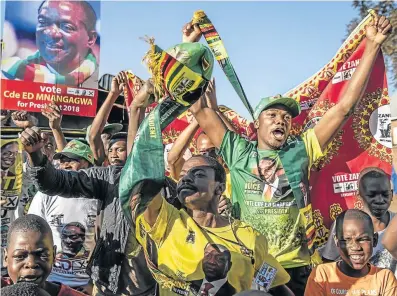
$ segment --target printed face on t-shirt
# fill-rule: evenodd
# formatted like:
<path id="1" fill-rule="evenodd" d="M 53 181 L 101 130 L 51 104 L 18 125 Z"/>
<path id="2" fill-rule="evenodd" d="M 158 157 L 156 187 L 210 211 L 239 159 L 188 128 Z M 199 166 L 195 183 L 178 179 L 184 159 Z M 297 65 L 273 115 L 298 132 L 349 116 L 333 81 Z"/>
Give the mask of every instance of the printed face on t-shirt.
<path id="1" fill-rule="evenodd" d="M 341 257 L 344 262 L 353 269 L 358 270 L 362 270 L 366 265 L 370 259 L 372 255 L 374 240 L 374 234 L 369 232 L 368 229 L 367 221 L 358 219 L 345 219 L 343 223 L 343 237 L 337 238 L 338 244 L 338 250 Z"/>
<path id="2" fill-rule="evenodd" d="M 226 278 L 227 274 L 230 269 L 232 264 L 231 261 L 231 256 L 230 251 L 225 248 L 225 247 L 221 245 L 207 244 L 207 245 L 204 251 L 204 256 L 202 265 L 205 276 L 208 282 L 211 282 Z"/>
<path id="3" fill-rule="evenodd" d="M 25 281 L 33 282 L 39 285 L 42 285 L 50 274 L 54 260 L 54 248 L 52 239 L 50 234 L 33 231 L 27 230 L 29 231 L 16 231 L 11 234 L 11 238 L 6 253 L 6 260 L 8 273 L 14 283 Z"/>
<path id="4" fill-rule="evenodd" d="M 71 257 L 75 257 L 79 251 L 83 248 L 83 246 L 85 239 L 85 230 L 83 225 L 79 224 L 68 224 L 63 228 L 61 236 L 62 253 L 65 254 L 69 255 Z"/>

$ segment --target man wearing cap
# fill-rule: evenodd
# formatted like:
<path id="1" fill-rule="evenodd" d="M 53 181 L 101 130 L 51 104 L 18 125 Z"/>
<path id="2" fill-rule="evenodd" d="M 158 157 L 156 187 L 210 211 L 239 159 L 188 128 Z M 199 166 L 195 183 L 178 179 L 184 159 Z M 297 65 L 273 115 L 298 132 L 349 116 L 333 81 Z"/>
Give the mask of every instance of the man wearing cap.
<path id="1" fill-rule="evenodd" d="M 291 280 L 288 285 L 296 295 L 303 295 L 306 282 L 310 272 L 310 263 L 315 263 L 318 258 L 313 241 L 314 230 L 312 219 L 309 191 L 309 172 L 312 165 L 321 155 L 334 135 L 347 119 L 360 99 L 366 87 L 368 78 L 381 46 L 391 27 L 388 20 L 382 17 L 366 28 L 366 47 L 360 63 L 338 103 L 328 111 L 314 127 L 296 137 L 290 135 L 292 119 L 300 114 L 300 106 L 295 100 L 279 96 L 263 98 L 254 111 L 255 127 L 257 128 L 258 142 L 250 142 L 227 129 L 214 111 L 199 101 L 191 109 L 199 124 L 217 147 L 231 172 L 233 210 L 236 217 L 248 223 L 267 236 L 270 252 L 290 274 Z M 275 188 L 272 195 L 264 199 L 262 190 L 271 185 L 265 176 L 274 166 L 270 166 L 265 172 L 258 166 L 263 158 L 271 159 L 278 171 L 283 168 L 287 182 L 281 190 Z M 190 34 L 199 34 L 199 30 L 190 30 Z M 278 178 L 285 179 L 282 175 Z"/>
<path id="2" fill-rule="evenodd" d="M 29 209 L 29 214 L 34 214 L 40 216 L 46 220 L 50 226 L 52 230 L 55 245 L 57 246 L 56 257 L 53 268 L 48 280 L 54 282 L 58 282 L 82 291 L 90 293 L 92 289 L 89 276 L 86 272 L 87 263 L 90 252 L 94 249 L 95 243 L 94 235 L 95 233 L 95 222 L 98 204 L 98 200 L 75 196 L 73 200 L 58 195 L 50 196 L 39 191 L 34 197 Z M 86 169 L 94 165 L 94 159 L 93 154 L 88 145 L 76 140 L 71 140 L 61 152 L 54 155 L 54 160 L 59 160 L 61 170 L 78 171 L 81 169 Z M 80 248 L 74 248 L 76 239 L 81 244 Z M 63 254 L 68 254 L 67 259 Z"/>
<path id="3" fill-rule="evenodd" d="M 107 156 L 107 160 L 110 165 L 113 165 L 124 166 L 125 163 L 127 159 L 127 133 L 123 132 L 121 132 L 114 134 L 109 140 L 109 146 Z"/>

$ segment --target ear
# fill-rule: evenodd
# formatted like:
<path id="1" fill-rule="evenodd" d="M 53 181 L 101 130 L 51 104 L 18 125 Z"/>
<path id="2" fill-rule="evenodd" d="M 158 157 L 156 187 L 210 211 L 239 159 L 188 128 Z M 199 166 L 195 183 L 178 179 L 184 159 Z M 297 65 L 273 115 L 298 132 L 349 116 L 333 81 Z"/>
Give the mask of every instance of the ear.
<path id="1" fill-rule="evenodd" d="M 3 251 L 3 265 L 6 269 L 8 266 L 7 262 L 8 258 L 7 252 L 8 254 L 7 248 L 4 248 Z"/>
<path id="2" fill-rule="evenodd" d="M 95 43 L 97 39 L 98 35 L 96 31 L 94 30 L 88 32 L 88 43 L 89 47 L 92 47 Z"/>
<path id="3" fill-rule="evenodd" d="M 225 190 L 226 189 L 226 185 L 221 183 L 218 183 L 218 185 L 215 190 L 215 194 L 221 196 Z"/>
<path id="4" fill-rule="evenodd" d="M 255 120 L 254 123 L 255 130 L 256 129 L 260 128 L 259 127 L 259 120 Z"/>
<path id="5" fill-rule="evenodd" d="M 373 242 L 373 247 L 376 247 L 378 243 L 379 238 L 378 233 L 374 233 Z"/>
<path id="6" fill-rule="evenodd" d="M 56 254 L 57 250 L 57 246 L 55 244 L 53 247 L 53 260 L 55 263 Z"/>

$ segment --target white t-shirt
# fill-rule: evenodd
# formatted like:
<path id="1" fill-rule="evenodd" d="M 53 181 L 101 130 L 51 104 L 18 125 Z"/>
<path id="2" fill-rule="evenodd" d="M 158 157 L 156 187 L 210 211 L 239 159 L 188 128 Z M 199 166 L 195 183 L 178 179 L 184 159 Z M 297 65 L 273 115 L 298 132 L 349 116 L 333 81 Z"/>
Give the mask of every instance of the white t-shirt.
<path id="1" fill-rule="evenodd" d="M 54 243 L 57 247 L 56 257 L 52 271 L 48 279 L 51 282 L 58 282 L 71 287 L 76 287 L 86 285 L 90 278 L 86 271 L 86 269 L 89 257 L 95 245 L 95 222 L 97 214 L 98 201 L 96 199 L 78 198 L 66 198 L 59 196 L 50 196 L 38 191 L 31 204 L 28 213 L 37 215 L 42 217 L 47 221 L 51 228 L 53 233 Z"/>
<path id="2" fill-rule="evenodd" d="M 385 268 L 391 270 L 397 278 L 397 261 L 393 259 L 392 255 L 385 249 L 381 242 L 384 234 L 387 227 L 378 233 L 378 242 L 377 246 L 373 248 L 373 253 L 369 262 L 375 266 L 381 268 Z M 329 260 L 335 261 L 339 259 L 339 254 L 336 246 L 334 241 L 335 227 L 335 221 L 331 227 L 331 232 L 327 242 L 323 248 L 319 251 L 322 256 L 323 257 Z M 396 214 L 392 212 L 388 211 L 390 218 L 390 222 Z"/>

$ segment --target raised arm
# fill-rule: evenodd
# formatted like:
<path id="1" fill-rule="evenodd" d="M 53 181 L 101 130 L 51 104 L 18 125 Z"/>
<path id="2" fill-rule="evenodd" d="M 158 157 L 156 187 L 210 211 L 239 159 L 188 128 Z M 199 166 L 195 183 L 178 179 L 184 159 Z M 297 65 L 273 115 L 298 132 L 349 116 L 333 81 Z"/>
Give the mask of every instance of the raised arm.
<path id="1" fill-rule="evenodd" d="M 60 107 L 55 104 L 56 103 L 51 102 L 47 108 L 43 109 L 42 110 L 42 115 L 43 115 L 48 118 L 49 122 L 49 126 L 51 129 L 56 143 L 57 149 L 58 151 L 62 151 L 66 145 L 68 143 L 67 142 L 62 131 L 61 126 L 62 116 Z"/>
<path id="2" fill-rule="evenodd" d="M 381 242 L 386 249 L 391 253 L 393 257 L 397 260 L 397 216 L 394 216 L 394 217 L 390 222 L 386 230 L 385 231 Z"/>
<path id="3" fill-rule="evenodd" d="M 211 97 L 216 97 L 214 80 L 211 80 L 204 94 L 190 109 L 197 121 L 200 126 L 208 136 L 212 142 L 216 146 L 214 147 L 220 148 L 224 137 L 227 131 L 227 127 L 219 116 L 216 111 L 207 106 L 206 105 L 206 101 L 214 99 Z"/>
<path id="4" fill-rule="evenodd" d="M 389 21 L 383 16 L 378 19 L 377 16 L 372 23 L 366 28 L 366 46 L 359 65 L 353 75 L 344 92 L 340 101 L 325 114 L 314 128 L 314 130 L 322 150 L 325 149 L 334 136 L 353 112 L 355 107 L 361 98 L 366 88 L 371 71 L 380 49 L 381 45 L 386 39 L 388 34 L 391 30 L 391 26 Z"/>
<path id="5" fill-rule="evenodd" d="M 174 143 L 170 151 L 169 151 L 167 160 L 170 171 L 171 176 L 174 180 L 178 180 L 182 167 L 185 162 L 183 156 L 185 152 L 192 140 L 199 127 L 198 123 L 195 118 L 194 118 L 187 128 L 180 134 Z"/>
<path id="6" fill-rule="evenodd" d="M 127 156 L 131 152 L 138 129 L 145 116 L 145 109 L 149 104 L 149 100 L 150 96 L 154 94 L 154 89 L 150 79 L 145 82 L 145 83 L 139 91 L 133 101 L 131 102 L 129 110 L 129 123 L 128 127 L 127 148 Z M 127 81 L 127 78 L 123 72 L 125 81 Z"/>
<path id="7" fill-rule="evenodd" d="M 124 86 L 124 79 L 125 75 L 123 76 L 124 72 L 120 72 L 117 76 L 113 78 L 110 92 L 99 110 L 93 121 L 88 137 L 90 147 L 93 152 L 95 160 L 97 165 L 102 165 L 105 159 L 106 155 L 101 136 L 105 125 L 108 120 L 110 113 L 115 102 L 123 90 Z"/>
<path id="8" fill-rule="evenodd" d="M 29 162 L 28 171 L 32 177 L 37 183 L 40 191 L 51 196 L 58 195 L 65 197 L 71 197 L 82 196 L 86 198 L 93 198 L 101 200 L 105 197 L 106 188 L 108 184 L 107 179 L 110 174 L 103 171 L 110 168 L 93 168 L 86 170 L 74 171 L 58 170 L 54 168 L 45 155 L 42 154 L 41 149 L 45 143 L 47 135 L 41 132 L 37 127 L 25 129 L 20 136 L 21 143 L 24 145 L 25 150 L 28 154 L 28 158 Z"/>

